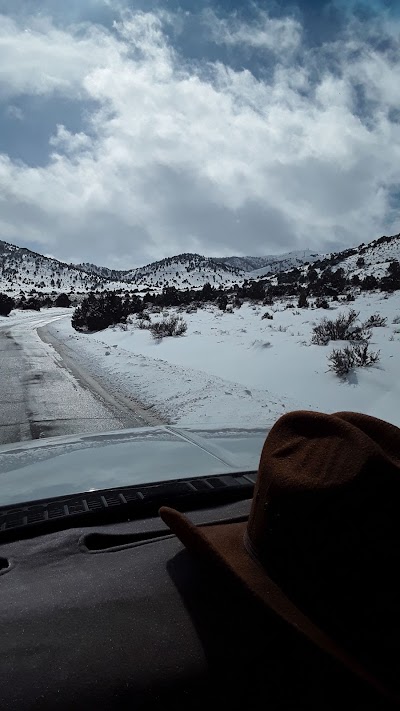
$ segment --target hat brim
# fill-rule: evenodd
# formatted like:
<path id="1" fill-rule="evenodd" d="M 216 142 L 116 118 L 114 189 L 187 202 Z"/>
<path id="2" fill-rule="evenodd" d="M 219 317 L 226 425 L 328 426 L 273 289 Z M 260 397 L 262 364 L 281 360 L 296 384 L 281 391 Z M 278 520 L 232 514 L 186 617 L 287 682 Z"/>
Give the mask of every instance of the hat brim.
<path id="1" fill-rule="evenodd" d="M 161 518 L 181 541 L 188 550 L 230 572 L 249 592 L 292 627 L 296 629 L 312 642 L 382 694 L 387 695 L 387 691 L 381 683 L 365 670 L 362 665 L 308 618 L 289 598 L 285 593 L 268 574 L 264 567 L 247 551 L 244 541 L 248 522 L 216 524 L 196 526 L 184 515 L 172 508 L 162 507 L 159 512 Z"/>

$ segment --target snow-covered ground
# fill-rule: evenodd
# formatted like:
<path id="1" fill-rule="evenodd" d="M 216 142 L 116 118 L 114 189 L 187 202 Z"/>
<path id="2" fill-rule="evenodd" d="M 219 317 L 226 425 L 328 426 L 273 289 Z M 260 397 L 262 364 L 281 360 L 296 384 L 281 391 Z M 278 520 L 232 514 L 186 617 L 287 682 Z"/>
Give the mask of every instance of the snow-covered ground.
<path id="1" fill-rule="evenodd" d="M 79 334 L 72 329 L 69 318 L 51 325 L 52 332 L 72 350 L 76 358 L 82 360 L 91 373 L 122 392 L 154 407 L 160 414 L 173 423 L 204 425 L 264 425 L 273 422 L 284 412 L 301 408 L 329 412 L 352 410 L 374 415 L 400 425 L 400 325 L 392 322 L 400 313 L 400 293 L 390 295 L 364 293 L 351 304 L 336 304 L 328 311 L 320 309 L 285 309 L 285 301 L 270 307 L 244 305 L 233 313 L 225 313 L 211 306 L 190 314 L 182 314 L 188 325 L 187 334 L 178 338 L 166 338 L 159 342 L 155 341 L 149 332 L 140 330 L 135 319 L 125 330 L 120 325 L 95 334 Z M 333 349 L 345 345 L 339 342 L 323 346 L 311 345 L 312 326 L 324 317 L 333 318 L 350 308 L 359 310 L 362 322 L 376 311 L 387 318 L 387 326 L 372 330 L 371 351 L 380 350 L 380 362 L 375 366 L 365 369 L 358 369 L 342 380 L 328 370 L 327 356 Z M 273 314 L 273 320 L 261 319 L 265 310 Z"/>

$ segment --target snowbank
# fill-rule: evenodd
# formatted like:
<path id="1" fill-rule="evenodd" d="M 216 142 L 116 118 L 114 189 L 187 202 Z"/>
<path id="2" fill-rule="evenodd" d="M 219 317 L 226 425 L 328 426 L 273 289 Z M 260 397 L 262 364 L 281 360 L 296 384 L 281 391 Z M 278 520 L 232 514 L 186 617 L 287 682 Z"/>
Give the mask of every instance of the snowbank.
<path id="1" fill-rule="evenodd" d="M 400 425 L 400 325 L 393 324 L 393 319 L 400 314 L 400 294 L 389 295 L 365 293 L 349 304 L 338 304 L 328 311 L 320 309 L 286 309 L 283 302 L 272 307 L 244 305 L 233 313 L 224 313 L 213 307 L 182 315 L 188 323 L 187 333 L 182 337 L 155 341 L 148 331 L 139 330 L 135 322 L 124 329 L 118 326 L 95 334 L 77 334 L 66 319 L 50 326 L 51 331 L 72 350 L 90 372 L 122 392 L 154 406 L 167 420 L 178 424 L 231 425 L 263 425 L 272 422 L 283 412 L 301 408 L 330 412 L 350 410 L 368 413 Z M 341 343 L 332 343 L 327 346 L 311 345 L 312 326 L 326 316 L 333 318 L 350 308 L 358 310 L 362 321 L 377 311 L 388 319 L 387 327 L 373 329 L 371 350 L 380 350 L 381 360 L 377 366 L 357 370 L 343 381 L 328 370 L 327 355 Z M 265 310 L 273 314 L 273 320 L 261 319 Z"/>

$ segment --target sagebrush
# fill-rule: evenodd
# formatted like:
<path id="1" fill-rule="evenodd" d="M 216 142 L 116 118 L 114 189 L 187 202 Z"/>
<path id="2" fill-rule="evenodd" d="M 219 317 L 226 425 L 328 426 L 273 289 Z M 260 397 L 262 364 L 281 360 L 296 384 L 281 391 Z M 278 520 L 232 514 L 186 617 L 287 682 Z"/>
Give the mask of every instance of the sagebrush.
<path id="1" fill-rule="evenodd" d="M 322 318 L 322 321 L 313 328 L 312 343 L 319 345 L 326 345 L 331 341 L 343 340 L 350 341 L 357 341 L 364 342 L 369 340 L 371 333 L 366 329 L 364 325 L 358 323 L 359 312 L 351 308 L 348 313 L 342 313 L 335 319 Z"/>
<path id="2" fill-rule="evenodd" d="M 341 377 L 348 374 L 352 369 L 359 367 L 368 367 L 378 362 L 380 358 L 380 351 L 374 352 L 369 351 L 369 343 L 358 343 L 347 346 L 343 349 L 334 349 L 328 357 L 329 369 Z"/>
<path id="3" fill-rule="evenodd" d="M 176 316 L 172 316 L 168 318 L 165 318 L 161 321 L 149 324 L 148 327 L 154 338 L 159 339 L 165 337 L 182 336 L 187 330 L 187 323 L 180 317 Z"/>
<path id="4" fill-rule="evenodd" d="M 367 329 L 377 327 L 385 327 L 387 324 L 387 318 L 382 316 L 378 313 L 374 313 L 365 321 L 363 325 L 365 329 Z"/>

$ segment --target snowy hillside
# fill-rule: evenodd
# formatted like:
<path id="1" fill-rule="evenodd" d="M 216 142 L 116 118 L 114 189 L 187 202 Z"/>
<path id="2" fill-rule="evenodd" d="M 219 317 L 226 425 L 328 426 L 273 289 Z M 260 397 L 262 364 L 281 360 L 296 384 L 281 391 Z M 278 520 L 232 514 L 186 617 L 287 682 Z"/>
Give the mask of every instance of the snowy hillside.
<path id="1" fill-rule="evenodd" d="M 69 291 L 73 289 L 77 291 L 87 291 L 92 286 L 97 285 L 98 279 L 86 273 L 50 258 L 45 257 L 30 250 L 0 241 L 0 290 L 11 293 L 28 292 L 32 289 L 39 291 Z"/>
<path id="2" fill-rule="evenodd" d="M 109 289 L 126 288 L 127 285 L 120 282 L 110 282 L 97 275 L 85 271 L 79 268 L 42 255 L 25 248 L 21 248 L 0 240 L 0 291 L 13 295 L 17 295 L 21 292 L 28 293 L 35 289 L 38 293 L 59 293 L 64 292 L 71 293 L 86 293 L 92 289 L 100 290 Z"/>
<path id="3" fill-rule="evenodd" d="M 210 283 L 215 286 L 224 285 L 231 285 L 244 276 L 243 271 L 209 258 L 197 254 L 185 253 L 151 263 L 143 267 L 122 271 L 111 270 L 107 268 L 85 263 L 78 265 L 78 268 L 85 269 L 88 273 L 99 275 L 104 278 L 128 283 L 139 288 L 152 288 L 159 289 L 169 286 L 175 286 L 176 288 L 201 287 L 206 283 Z"/>
<path id="4" fill-rule="evenodd" d="M 300 265 L 304 263 L 311 262 L 320 257 L 320 255 L 308 250 L 297 250 L 277 255 L 270 255 L 262 257 L 254 257 L 250 256 L 242 257 L 235 256 L 224 258 L 216 258 L 215 261 L 231 266 L 249 273 L 249 276 L 261 276 L 289 269 Z"/>
<path id="5" fill-rule="evenodd" d="M 79 270 L 83 270 L 89 274 L 96 275 L 104 279 L 114 281 L 126 281 L 125 275 L 127 272 L 122 271 L 118 270 L 114 270 L 107 267 L 98 266 L 92 263 L 80 263 L 82 264 L 72 265 Z"/>
<path id="6" fill-rule="evenodd" d="M 309 250 L 298 250 L 278 255 L 271 255 L 263 257 L 254 256 L 238 257 L 240 256 L 209 258 L 195 254 L 183 254 L 161 260 L 136 269 L 119 271 L 89 263 L 83 263 L 75 266 L 92 274 L 98 275 L 106 279 L 134 283 L 140 286 L 166 285 L 179 287 L 180 283 L 186 286 L 203 286 L 207 281 L 213 285 L 228 284 L 237 281 L 237 277 L 250 277 L 270 274 L 289 269 L 296 266 L 313 261 L 321 256 Z"/>
<path id="7" fill-rule="evenodd" d="M 361 244 L 358 248 L 350 251 L 354 252 L 341 261 L 338 266 L 342 267 L 346 273 L 352 275 L 357 274 L 360 278 L 371 275 L 380 278 L 384 275 L 389 265 L 392 261 L 400 261 L 400 234 L 389 237 L 384 236 L 367 244 Z"/>
<path id="8" fill-rule="evenodd" d="M 78 265 L 66 264 L 23 248 L 0 241 L 0 290 L 13 295 L 23 291 L 27 293 L 34 289 L 39 292 L 65 292 L 85 293 L 91 290 L 114 290 L 118 289 L 141 290 L 151 289 L 157 292 L 168 286 L 174 286 L 179 289 L 202 287 L 206 282 L 216 286 L 230 286 L 242 280 L 245 273 L 228 265 L 218 263 L 214 259 L 195 254 L 183 254 L 161 260 L 139 268 L 123 271 L 113 270 L 90 263 L 83 263 Z"/>
<path id="9" fill-rule="evenodd" d="M 223 285 L 230 285 L 243 278 L 244 274 L 239 270 L 229 266 L 218 264 L 214 259 L 195 254 L 185 253 L 153 263 L 143 267 L 135 269 L 128 273 L 128 278 L 138 286 L 149 287 L 177 286 L 175 288 L 200 287 L 209 282 L 214 286 Z"/>
<path id="10" fill-rule="evenodd" d="M 162 288 L 166 286 L 175 286 L 176 288 L 201 287 L 207 282 L 214 286 L 224 285 L 228 287 L 244 278 L 252 278 L 276 273 L 313 261 L 321 256 L 309 250 L 299 250 L 278 255 L 272 255 L 264 257 L 254 257 L 250 256 L 242 257 L 235 256 L 224 258 L 209 258 L 197 254 L 185 253 L 158 261 L 136 269 L 121 271 L 117 271 L 87 263 L 76 265 L 81 269 L 104 278 L 127 282 L 143 288 Z"/>
<path id="11" fill-rule="evenodd" d="M 244 276 L 243 272 L 227 265 L 219 264 L 212 259 L 195 254 L 183 254 L 170 258 L 168 258 L 133 271 L 131 278 L 138 286 L 176 286 L 176 288 L 201 287 L 208 282 L 213 286 L 226 285 L 232 285 Z"/>
<path id="12" fill-rule="evenodd" d="M 218 257 L 213 259 L 220 264 L 224 264 L 243 271 L 248 272 L 252 271 L 259 268 L 263 267 L 270 263 L 274 258 L 273 256 L 266 257 L 250 256 L 233 256 L 229 257 Z"/>
<path id="13" fill-rule="evenodd" d="M 299 250 L 283 254 L 264 257 L 244 257 L 210 258 L 196 254 L 186 253 L 161 260 L 139 268 L 117 271 L 87 263 L 76 265 L 64 263 L 17 246 L 0 241 L 0 290 L 13 295 L 34 290 L 44 293 L 86 293 L 93 290 L 126 290 L 143 292 L 148 290 L 159 294 L 164 287 L 174 287 L 179 290 L 202 287 L 208 283 L 215 287 L 230 287 L 243 284 L 243 280 L 266 281 L 273 283 L 285 281 L 284 274 L 297 271 L 305 276 L 314 266 L 320 276 L 326 267 L 334 270 L 343 269 L 347 278 L 373 276 L 379 278 L 384 276 L 390 263 L 395 260 L 400 260 L 400 234 L 390 237 L 381 237 L 368 244 L 327 255 L 319 255 L 309 250 Z"/>
<path id="14" fill-rule="evenodd" d="M 299 250 L 280 255 L 275 255 L 264 259 L 269 259 L 269 262 L 260 268 L 253 270 L 246 275 L 250 278 L 256 278 L 275 274 L 294 268 L 299 267 L 306 263 L 311 263 L 321 258 L 322 256 L 310 250 Z"/>
<path id="15" fill-rule="evenodd" d="M 329 266 L 333 269 L 343 268 L 347 276 L 357 275 L 361 278 L 371 274 L 379 278 L 385 274 L 388 266 L 391 261 L 400 259 L 400 235 L 389 237 L 381 237 L 368 244 L 331 254 L 319 254 L 310 250 L 296 250 L 278 255 L 271 255 L 263 257 L 245 257 L 209 258 L 195 254 L 183 254 L 152 263 L 144 267 L 125 271 L 117 271 L 91 264 L 82 264 L 77 267 L 85 270 L 90 274 L 144 288 L 160 289 L 166 286 L 175 286 L 176 288 L 201 287 L 208 282 L 213 286 L 230 286 L 245 279 L 257 279 L 274 276 L 292 269 L 301 269 L 303 265 L 314 264 L 320 269 Z"/>
<path id="16" fill-rule="evenodd" d="M 365 282 L 364 289 L 368 290 L 387 286 L 388 271 L 393 263 L 398 264 L 400 260 L 400 234 L 392 236 L 383 236 L 366 244 L 362 243 L 357 247 L 347 249 L 340 252 L 321 255 L 312 254 L 312 259 L 302 265 L 298 264 L 289 268 L 280 263 L 281 268 L 268 272 L 268 267 L 256 270 L 245 276 L 253 280 L 257 279 L 266 284 L 277 285 L 286 283 L 297 284 L 298 288 L 303 287 L 308 288 L 309 295 L 320 295 L 323 291 L 317 291 L 313 288 L 319 280 L 321 284 L 330 284 L 340 291 L 344 289 L 345 285 L 340 283 L 342 279 L 356 287 Z M 331 277 L 336 272 L 337 279 Z"/>

